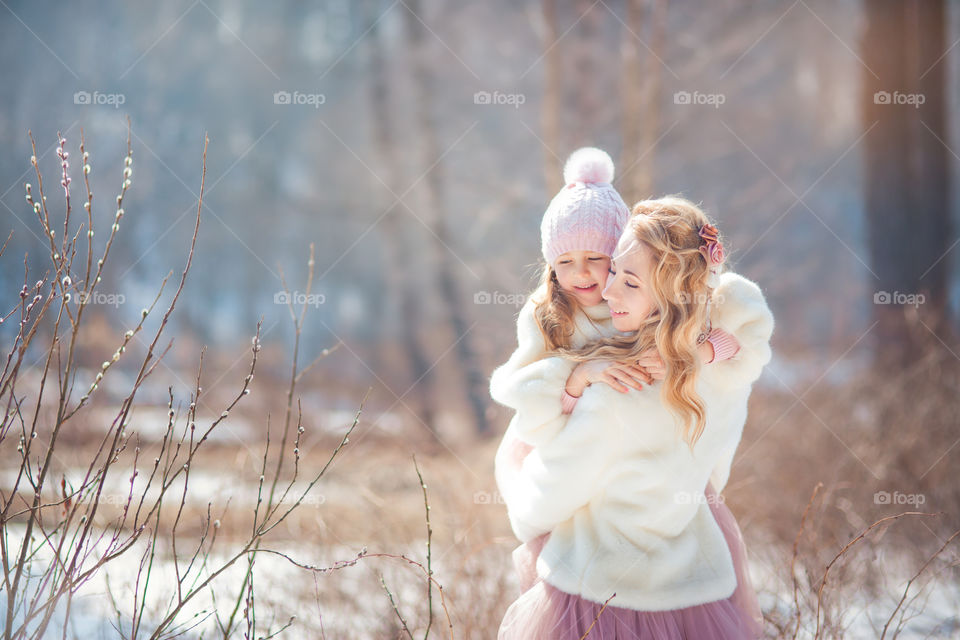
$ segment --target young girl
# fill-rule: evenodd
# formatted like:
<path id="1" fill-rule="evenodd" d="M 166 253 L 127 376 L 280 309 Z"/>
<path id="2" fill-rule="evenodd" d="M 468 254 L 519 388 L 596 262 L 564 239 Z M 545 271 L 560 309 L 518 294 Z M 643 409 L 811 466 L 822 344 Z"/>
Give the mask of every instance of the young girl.
<path id="1" fill-rule="evenodd" d="M 503 494 L 514 531 L 533 553 L 536 574 L 521 597 L 507 610 L 498 638 L 579 638 L 589 629 L 597 638 L 752 638 L 760 632 L 759 612 L 746 567 L 745 549 L 734 517 L 716 495 L 724 487 L 743 428 L 750 388 L 769 359 L 773 319 L 758 285 L 734 273 L 719 273 L 724 258 L 717 231 L 699 208 L 684 199 L 672 197 L 638 203 L 617 248 L 603 296 L 610 306 L 614 328 L 621 333 L 582 348 L 574 346 L 543 360 L 542 378 L 563 379 L 566 393 L 577 400 L 571 414 L 553 418 L 549 398 L 532 398 L 518 410 L 516 432 L 541 431 L 549 419 L 551 435 L 537 444 L 512 475 Z M 662 382 L 619 394 L 609 385 L 589 385 L 594 360 L 632 362 L 653 352 L 662 362 Z M 740 348 L 732 358 L 703 368 L 696 350 L 713 327 L 736 336 Z"/>

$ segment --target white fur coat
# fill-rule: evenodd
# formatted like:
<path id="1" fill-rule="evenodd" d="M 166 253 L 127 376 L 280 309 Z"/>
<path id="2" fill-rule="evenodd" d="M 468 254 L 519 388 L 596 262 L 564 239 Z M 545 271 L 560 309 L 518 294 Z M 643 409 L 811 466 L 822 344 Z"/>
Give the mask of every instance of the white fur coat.
<path id="1" fill-rule="evenodd" d="M 602 383 L 587 388 L 571 415 L 561 414 L 560 396 L 574 363 L 558 357 L 541 358 L 545 348 L 528 301 L 518 320 L 518 350 L 490 379 L 493 399 L 516 410 L 496 460 L 497 481 L 515 534 L 524 542 L 546 532 L 552 532 L 537 561 L 537 573 L 556 588 L 601 603 L 616 592 L 612 605 L 650 611 L 680 608 L 730 597 L 737 585 L 732 560 L 724 538 L 703 496 L 709 480 L 719 494 L 725 485 L 744 424 L 751 387 L 769 360 L 773 317 L 757 284 L 731 271 L 721 275 L 711 314 L 712 325 L 736 337 L 741 349 L 730 359 L 702 367 L 696 388 L 706 405 L 706 428 L 692 453 L 681 439 L 673 416 L 660 399 L 661 382 L 623 394 Z M 509 469 L 505 444 L 514 436 L 534 446 L 519 468 Z M 577 345 L 614 330 L 608 320 L 595 326 L 585 317 L 578 318 Z M 587 311 L 602 318 L 601 306 Z"/>

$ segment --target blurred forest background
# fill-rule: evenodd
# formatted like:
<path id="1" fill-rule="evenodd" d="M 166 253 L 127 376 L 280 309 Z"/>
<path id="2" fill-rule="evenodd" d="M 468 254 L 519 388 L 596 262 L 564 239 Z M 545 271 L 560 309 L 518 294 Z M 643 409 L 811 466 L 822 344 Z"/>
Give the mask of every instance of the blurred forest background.
<path id="1" fill-rule="evenodd" d="M 24 251 L 43 246 L 21 201 L 31 128 L 40 142 L 44 166 L 55 166 L 53 130 L 75 139 L 83 126 L 97 160 L 117 158 L 125 144 L 126 115 L 132 120 L 139 179 L 126 207 L 138 221 L 116 249 L 110 289 L 127 297 L 119 312 L 133 318 L 154 291 L 156 277 L 174 267 L 191 232 L 203 131 L 211 136 L 208 224 L 199 237 L 198 268 L 175 326 L 203 343 L 228 345 L 246 337 L 262 315 L 266 337 L 289 335 L 284 304 L 274 304 L 280 271 L 302 263 L 308 240 L 317 242 L 317 309 L 305 339 L 315 352 L 342 339 L 349 347 L 336 354 L 338 384 L 406 389 L 419 379 L 412 403 L 427 414 L 466 411 L 472 375 L 486 374 L 511 348 L 514 301 L 531 290 L 539 253 L 539 219 L 560 182 L 561 161 L 578 145 L 600 145 L 618 161 L 617 185 L 628 202 L 676 191 L 704 204 L 728 240 L 733 268 L 762 283 L 777 314 L 775 369 L 788 376 L 797 364 L 816 368 L 844 353 L 876 316 L 875 291 L 927 292 L 927 304 L 957 310 L 960 292 L 950 223 L 956 212 L 942 191 L 956 174 L 954 126 L 956 115 L 955 57 L 948 50 L 958 32 L 956 12 L 942 10 L 930 25 L 910 25 L 894 14 L 872 51 L 864 33 L 869 7 L 882 14 L 884 3 L 602 2 L 222 2 L 168 2 L 149 9 L 120 2 L 10 2 L 2 13 L 2 46 L 7 81 L 0 90 L 0 170 L 5 215 Z M 927 94 L 922 106 L 872 105 L 874 91 Z M 0 276 L 9 287 L 23 279 L 20 258 L 7 255 Z M 303 104 L 276 104 L 276 92 L 320 96 Z M 918 192 L 898 188 L 888 178 L 917 174 Z M 904 162 L 868 171 L 869 152 Z M 903 47 L 910 27 L 920 59 L 909 59 Z M 106 191 L 111 175 L 95 171 L 93 192 Z M 91 104 L 75 104 L 77 91 L 89 93 Z M 474 304 L 481 292 L 490 292 L 492 304 Z"/>
<path id="2" fill-rule="evenodd" d="M 487 378 L 515 347 L 514 316 L 536 280 L 542 212 L 561 183 L 561 163 L 574 148 L 589 144 L 608 150 L 618 166 L 615 184 L 627 202 L 675 192 L 701 203 L 725 236 L 732 268 L 761 284 L 776 318 L 774 358 L 754 392 L 751 416 L 728 492 L 750 543 L 791 540 L 815 481 L 873 491 L 923 492 L 928 510 L 949 512 L 941 530 L 930 524 L 931 542 L 943 541 L 958 515 L 953 481 L 960 456 L 955 404 L 960 278 L 957 178 L 960 4 L 940 1 L 569 0 L 462 2 L 427 0 L 292 1 L 190 0 L 147 4 L 113 1 L 5 1 L 0 8 L 0 49 L 5 64 L 0 92 L 0 209 L 14 240 L 0 260 L 0 287 L 10 295 L 23 284 L 23 253 L 32 274 L 48 269 L 47 245 L 23 196 L 31 177 L 29 129 L 37 141 L 39 167 L 55 181 L 57 130 L 75 153 L 82 127 L 91 158 L 96 227 L 109 227 L 130 118 L 135 169 L 122 230 L 100 292 L 115 296 L 92 302 L 94 326 L 78 357 L 95 369 L 155 295 L 163 275 L 181 270 L 195 220 L 204 132 L 210 136 L 203 215 L 193 269 L 170 327 L 177 343 L 143 397 L 165 413 L 166 385 L 191 380 L 201 345 L 211 345 L 217 387 L 244 376 L 250 338 L 263 318 L 264 378 L 284 384 L 294 335 L 280 277 L 302 294 L 310 243 L 315 243 L 315 279 L 301 345 L 303 363 L 333 348 L 299 388 L 306 420 L 317 434 L 343 431 L 368 387 L 372 389 L 359 430 L 397 446 L 453 456 L 450 477 L 490 491 L 493 449 L 510 416 L 487 397 Z M 878 504 L 844 499 L 836 541 L 870 520 Z M 490 529 L 506 572 L 510 547 L 505 515 L 497 510 Z M 250 412 L 232 430 L 242 442 L 263 437 Z M 389 467 L 409 476 L 405 458 Z"/>

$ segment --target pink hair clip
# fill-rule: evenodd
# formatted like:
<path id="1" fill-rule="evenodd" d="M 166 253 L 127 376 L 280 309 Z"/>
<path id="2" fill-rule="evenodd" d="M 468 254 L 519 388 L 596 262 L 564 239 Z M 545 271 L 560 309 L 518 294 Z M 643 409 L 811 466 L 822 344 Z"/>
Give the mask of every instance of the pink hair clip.
<path id="1" fill-rule="evenodd" d="M 714 225 L 708 224 L 704 224 L 697 234 L 706 242 L 698 248 L 710 267 L 719 267 L 725 260 L 725 254 L 723 246 L 719 241 L 719 231 Z"/>
<path id="2" fill-rule="evenodd" d="M 719 241 L 719 232 L 717 228 L 710 224 L 704 224 L 697 234 L 706 242 L 699 247 L 699 251 L 704 257 L 707 263 L 708 268 L 708 272 L 706 284 L 709 288 L 714 289 L 720 284 L 719 272 L 721 266 L 725 260 L 725 254 L 723 246 Z"/>

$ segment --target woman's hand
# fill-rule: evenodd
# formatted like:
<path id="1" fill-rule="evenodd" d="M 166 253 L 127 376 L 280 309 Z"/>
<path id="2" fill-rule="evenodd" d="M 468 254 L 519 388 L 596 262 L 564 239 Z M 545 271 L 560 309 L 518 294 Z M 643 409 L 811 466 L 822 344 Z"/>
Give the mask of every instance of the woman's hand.
<path id="1" fill-rule="evenodd" d="M 653 348 L 642 353 L 640 357 L 637 361 L 637 366 L 646 372 L 653 380 L 661 380 L 665 379 L 666 373 L 666 368 L 658 353 Z"/>
<path id="2" fill-rule="evenodd" d="M 643 369 L 653 380 L 661 380 L 665 379 L 666 373 L 666 367 L 659 355 L 655 349 L 651 349 L 643 352 L 637 362 L 637 366 Z M 702 364 L 707 364 L 713 361 L 715 356 L 713 347 L 711 342 L 707 340 L 698 345 L 696 352 Z"/>
<path id="3" fill-rule="evenodd" d="M 602 382 L 623 393 L 627 393 L 630 388 L 639 390 L 643 388 L 643 383 L 652 384 L 653 379 L 648 373 L 638 366 L 624 363 L 612 362 L 604 360 L 590 360 L 578 364 L 568 379 L 566 386 L 566 390 L 571 396 L 580 397 L 586 387 L 595 382 Z"/>

